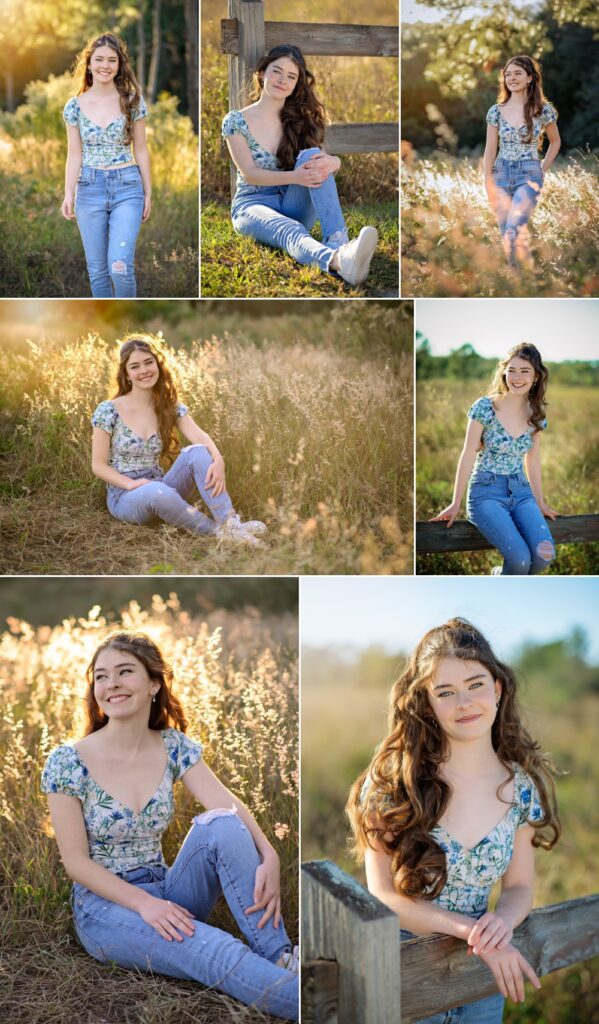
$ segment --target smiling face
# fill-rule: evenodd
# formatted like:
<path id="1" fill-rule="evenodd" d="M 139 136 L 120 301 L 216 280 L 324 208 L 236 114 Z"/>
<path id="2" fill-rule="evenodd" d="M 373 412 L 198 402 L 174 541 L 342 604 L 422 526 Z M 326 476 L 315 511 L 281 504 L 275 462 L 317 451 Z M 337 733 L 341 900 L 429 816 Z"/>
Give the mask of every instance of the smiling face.
<path id="1" fill-rule="evenodd" d="M 283 100 L 293 93 L 299 78 L 299 70 L 297 65 L 290 57 L 281 56 L 267 66 L 262 75 L 262 83 L 264 92 L 273 99 Z"/>
<path id="2" fill-rule="evenodd" d="M 506 367 L 504 373 L 504 377 L 509 393 L 514 395 L 527 396 L 529 393 L 537 378 L 532 364 L 527 360 L 520 357 L 512 357 Z"/>
<path id="3" fill-rule="evenodd" d="M 159 369 L 157 361 L 153 354 L 147 350 L 135 348 L 128 357 L 125 366 L 125 376 L 131 383 L 132 388 L 138 388 L 144 391 L 151 390 L 159 379 Z"/>
<path id="4" fill-rule="evenodd" d="M 93 677 L 93 691 L 98 706 L 108 717 L 127 718 L 138 715 L 147 720 L 152 697 L 160 688 L 159 682 L 151 679 L 143 663 L 131 653 L 115 648 L 107 647 L 100 651 L 94 666 Z"/>
<path id="5" fill-rule="evenodd" d="M 490 731 L 497 713 L 497 701 L 501 694 L 501 685 L 482 663 L 449 656 L 439 658 L 433 676 L 428 685 L 428 698 L 435 717 L 444 733 L 450 738 L 465 741 L 479 738 Z"/>
<path id="6" fill-rule="evenodd" d="M 119 58 L 117 53 L 112 47 L 105 45 L 101 45 L 94 50 L 90 57 L 89 64 L 94 84 L 100 84 L 104 85 L 113 81 L 119 70 Z"/>
<path id="7" fill-rule="evenodd" d="M 529 84 L 532 80 L 532 76 L 526 72 L 524 68 L 515 62 L 511 62 L 506 68 L 504 72 L 504 80 L 506 88 L 513 94 L 525 95 Z"/>

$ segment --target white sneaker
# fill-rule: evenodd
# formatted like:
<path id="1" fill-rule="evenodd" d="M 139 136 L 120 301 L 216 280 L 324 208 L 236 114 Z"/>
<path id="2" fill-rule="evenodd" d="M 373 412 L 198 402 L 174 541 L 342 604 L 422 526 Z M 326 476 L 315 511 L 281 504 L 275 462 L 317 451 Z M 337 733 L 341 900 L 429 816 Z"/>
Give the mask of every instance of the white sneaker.
<path id="1" fill-rule="evenodd" d="M 238 515 L 234 515 L 218 526 L 215 534 L 219 544 L 223 542 L 229 542 L 246 545 L 252 547 L 257 547 L 262 546 L 262 541 L 246 529 L 245 524 L 242 524 Z"/>
<path id="2" fill-rule="evenodd" d="M 254 520 L 243 522 L 242 521 L 239 514 L 236 513 L 229 517 L 230 529 L 242 529 L 255 536 L 264 534 L 268 531 L 268 527 L 262 521 Z"/>
<path id="3" fill-rule="evenodd" d="M 373 226 L 363 227 L 357 238 L 343 245 L 338 249 L 339 265 L 338 274 L 348 283 L 352 285 L 360 284 L 368 277 L 370 262 L 378 242 L 378 232 Z"/>
<path id="4" fill-rule="evenodd" d="M 278 965 L 293 973 L 299 973 L 299 946 L 295 946 L 292 952 L 287 952 L 283 953 L 278 962 Z"/>
<path id="5" fill-rule="evenodd" d="M 495 576 L 503 575 L 502 574 L 502 566 L 496 566 L 492 568 L 490 575 Z"/>

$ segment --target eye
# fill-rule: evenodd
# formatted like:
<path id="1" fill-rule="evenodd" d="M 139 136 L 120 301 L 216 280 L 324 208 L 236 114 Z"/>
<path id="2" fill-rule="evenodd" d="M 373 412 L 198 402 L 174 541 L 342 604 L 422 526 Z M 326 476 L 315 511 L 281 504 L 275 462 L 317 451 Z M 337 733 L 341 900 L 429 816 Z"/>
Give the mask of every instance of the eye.
<path id="1" fill-rule="evenodd" d="M 482 682 L 476 682 L 472 684 L 471 683 L 470 689 L 479 687 L 484 686 L 484 683 Z"/>
<path id="2" fill-rule="evenodd" d="M 442 698 L 447 696 L 451 696 L 453 692 L 454 691 L 443 691 L 437 694 L 438 697 Z"/>

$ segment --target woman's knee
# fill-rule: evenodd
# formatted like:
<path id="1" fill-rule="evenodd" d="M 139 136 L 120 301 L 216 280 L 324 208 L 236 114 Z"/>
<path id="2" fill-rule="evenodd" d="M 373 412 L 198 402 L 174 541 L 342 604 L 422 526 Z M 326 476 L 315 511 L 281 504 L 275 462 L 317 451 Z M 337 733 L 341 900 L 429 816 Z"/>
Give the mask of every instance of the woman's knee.
<path id="1" fill-rule="evenodd" d="M 181 454 L 192 464 L 206 470 L 212 464 L 213 460 L 211 455 L 205 445 L 201 444 L 192 444 L 182 449 Z"/>
<path id="2" fill-rule="evenodd" d="M 533 573 L 539 573 L 543 572 L 548 568 L 555 557 L 556 553 L 553 543 L 549 540 L 543 540 L 537 546 L 534 553 L 532 561 L 532 569 Z"/>
<path id="3" fill-rule="evenodd" d="M 295 166 L 296 168 L 300 166 L 306 162 L 314 156 L 321 153 L 323 151 L 318 147 L 312 147 L 307 149 L 300 151 L 296 159 Z"/>
<path id="4" fill-rule="evenodd" d="M 238 842 L 240 834 L 244 833 L 249 837 L 249 831 L 240 819 L 236 809 L 232 808 L 216 808 L 193 817 L 193 823 L 196 828 L 196 834 L 204 840 L 216 843 Z"/>
<path id="5" fill-rule="evenodd" d="M 504 571 L 506 575 L 526 575 L 530 574 L 532 563 L 531 553 L 523 548 L 513 552 L 509 550 L 504 553 L 504 562 L 505 564 Z"/>

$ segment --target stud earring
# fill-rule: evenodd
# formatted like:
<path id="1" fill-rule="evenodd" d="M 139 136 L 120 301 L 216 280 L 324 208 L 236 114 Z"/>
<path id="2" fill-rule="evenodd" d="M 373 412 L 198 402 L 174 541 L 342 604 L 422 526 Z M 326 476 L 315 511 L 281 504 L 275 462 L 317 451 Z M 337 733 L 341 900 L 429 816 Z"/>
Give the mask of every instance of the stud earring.
<path id="1" fill-rule="evenodd" d="M 152 702 L 155 703 L 157 698 L 156 697 L 156 693 L 154 693 L 152 697 Z"/>
<path id="2" fill-rule="evenodd" d="M 496 701 L 496 707 L 498 708 L 500 704 L 501 698 L 502 697 L 498 697 Z"/>

